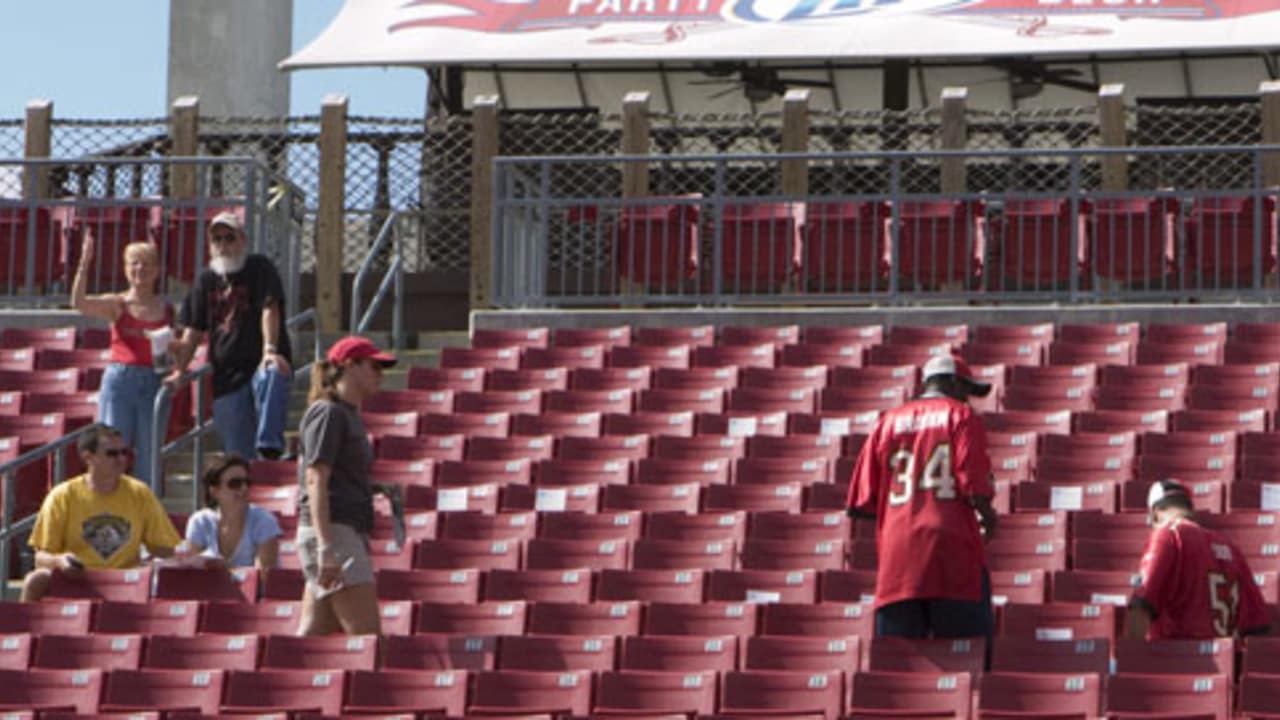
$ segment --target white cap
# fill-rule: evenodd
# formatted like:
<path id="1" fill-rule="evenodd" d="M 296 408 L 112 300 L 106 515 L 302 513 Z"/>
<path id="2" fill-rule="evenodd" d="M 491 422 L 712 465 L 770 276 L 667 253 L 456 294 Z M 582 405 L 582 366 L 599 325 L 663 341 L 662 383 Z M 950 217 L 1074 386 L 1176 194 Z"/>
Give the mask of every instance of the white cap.
<path id="1" fill-rule="evenodd" d="M 927 381 L 933 376 L 949 375 L 957 377 L 964 381 L 968 386 L 969 394 L 980 397 L 985 397 L 991 390 L 991 384 L 978 381 L 968 364 L 962 358 L 949 354 L 932 355 L 922 368 L 922 381 Z"/>
<path id="2" fill-rule="evenodd" d="M 1147 507 L 1149 511 L 1154 509 L 1157 504 L 1172 496 L 1179 495 L 1186 497 L 1190 503 L 1191 496 L 1187 488 L 1175 480 L 1169 479 L 1153 482 L 1150 487 L 1147 498 Z"/>
<path id="3" fill-rule="evenodd" d="M 237 232 L 243 231 L 243 225 L 239 216 L 233 211 L 228 210 L 217 214 L 209 223 L 209 228 L 219 225 L 227 227 Z"/>

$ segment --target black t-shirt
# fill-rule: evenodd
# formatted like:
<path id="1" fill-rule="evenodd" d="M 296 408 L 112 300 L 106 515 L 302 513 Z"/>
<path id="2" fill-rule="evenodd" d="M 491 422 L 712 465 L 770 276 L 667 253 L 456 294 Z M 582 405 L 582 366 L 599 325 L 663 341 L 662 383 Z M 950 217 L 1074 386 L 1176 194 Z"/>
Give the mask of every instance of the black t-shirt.
<path id="1" fill-rule="evenodd" d="M 222 396 L 236 390 L 249 382 L 261 361 L 263 348 L 262 313 L 268 299 L 274 300 L 279 308 L 280 326 L 277 333 L 277 351 L 292 365 L 291 351 L 288 333 L 284 329 L 285 310 L 283 285 L 277 270 L 267 257 L 251 253 L 240 271 L 223 277 L 210 269 L 203 270 L 182 306 L 179 320 L 180 324 L 209 334 L 210 360 L 213 366 L 213 391 L 215 396 Z"/>
<path id="2" fill-rule="evenodd" d="M 358 409 L 344 402 L 320 400 L 308 407 L 301 423 L 302 453 L 300 461 L 304 468 L 317 463 L 327 464 L 331 471 L 328 486 L 330 521 L 347 525 L 364 534 L 371 533 L 374 521 L 371 485 L 369 475 L 372 453 L 366 430 Z M 303 474 L 299 499 L 299 524 L 311 526 L 310 500 Z"/>

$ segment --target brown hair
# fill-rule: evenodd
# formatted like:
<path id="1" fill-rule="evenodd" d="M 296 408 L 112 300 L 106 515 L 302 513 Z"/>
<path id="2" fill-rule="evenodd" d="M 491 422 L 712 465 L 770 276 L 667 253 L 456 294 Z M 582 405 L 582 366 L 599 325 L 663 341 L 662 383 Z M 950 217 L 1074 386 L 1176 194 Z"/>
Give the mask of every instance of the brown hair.
<path id="1" fill-rule="evenodd" d="M 325 360 L 316 360 L 313 364 L 311 371 L 311 382 L 307 401 L 309 405 L 320 400 L 338 401 L 337 384 L 343 375 L 343 367 Z"/>
<path id="2" fill-rule="evenodd" d="M 205 505 L 211 508 L 216 507 L 216 503 L 212 498 L 209 491 L 212 486 L 220 481 L 223 473 L 235 467 L 240 467 L 250 474 L 250 463 L 241 456 L 234 454 L 229 454 L 219 461 L 215 462 L 206 469 L 201 478 L 202 491 Z"/>
<path id="3" fill-rule="evenodd" d="M 97 452 L 103 440 L 110 437 L 121 437 L 122 433 L 115 428 L 104 423 L 94 423 L 86 428 L 84 432 L 77 441 L 77 450 L 82 454 L 93 454 Z"/>

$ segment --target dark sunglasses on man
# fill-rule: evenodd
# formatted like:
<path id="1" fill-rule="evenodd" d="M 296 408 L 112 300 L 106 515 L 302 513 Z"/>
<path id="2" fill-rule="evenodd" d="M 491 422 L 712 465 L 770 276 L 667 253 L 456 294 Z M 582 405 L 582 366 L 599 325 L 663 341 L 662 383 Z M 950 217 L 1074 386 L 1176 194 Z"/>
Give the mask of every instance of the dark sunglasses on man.
<path id="1" fill-rule="evenodd" d="M 238 490 L 249 485 L 249 478 L 237 476 L 212 482 L 211 485 L 215 487 L 222 486 L 232 490 Z"/>

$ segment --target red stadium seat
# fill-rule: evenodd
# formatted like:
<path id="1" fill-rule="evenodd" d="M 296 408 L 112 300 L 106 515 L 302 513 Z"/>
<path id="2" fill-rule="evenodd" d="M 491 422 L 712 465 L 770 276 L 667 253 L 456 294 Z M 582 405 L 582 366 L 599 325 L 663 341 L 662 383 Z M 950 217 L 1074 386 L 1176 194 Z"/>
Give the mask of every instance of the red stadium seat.
<path id="1" fill-rule="evenodd" d="M 650 457 L 641 459 L 635 462 L 635 482 L 642 485 L 697 484 L 701 486 L 725 485 L 730 481 L 731 463 L 730 459 L 710 457 L 704 460 L 694 459 L 679 459 Z"/>
<path id="2" fill-rule="evenodd" d="M 571 370 L 569 388 L 579 390 L 637 390 L 650 388 L 652 381 L 652 371 L 647 367 L 608 367 L 600 369 L 584 368 Z"/>
<path id="3" fill-rule="evenodd" d="M 76 635 L 72 636 L 44 635 L 39 638 L 31 663 L 31 668 L 97 668 L 108 671 L 121 670 L 137 670 L 141 660 L 143 643 L 140 635 Z"/>
<path id="4" fill-rule="evenodd" d="M 725 715 L 819 715 L 831 719 L 840 717 L 844 710 L 844 678 L 841 670 L 808 673 L 800 672 L 747 670 L 722 673 L 720 695 L 720 712 Z"/>
<path id="5" fill-rule="evenodd" d="M 458 413 L 425 413 L 421 415 L 418 427 L 419 433 L 425 435 L 462 435 L 468 437 L 506 437 L 509 433 L 510 416 L 506 413 Z"/>
<path id="6" fill-rule="evenodd" d="M 780 351 L 779 368 L 797 367 L 804 368 L 819 366 L 857 368 L 862 366 L 868 344 L 846 343 L 822 343 L 806 341 L 798 344 L 784 346 Z"/>
<path id="7" fill-rule="evenodd" d="M 641 604 L 632 600 L 612 602 L 574 603 L 534 603 L 529 607 L 528 630 L 529 634 L 572 635 L 639 635 L 641 624 Z"/>
<path id="8" fill-rule="evenodd" d="M 30 670 L 0 670 L 0 710 L 40 710 L 42 715 L 56 711 L 72 712 L 87 716 L 96 716 L 105 681 L 106 673 L 99 669 L 34 669 Z"/>
<path id="9" fill-rule="evenodd" d="M 634 543 L 632 567 L 642 570 L 698 569 L 696 570 L 730 570 L 736 568 L 736 544 L 731 541 L 670 540 L 643 538 Z"/>
<path id="10" fill-rule="evenodd" d="M 967 717 L 971 706 L 971 680 L 967 674 L 896 673 L 888 672 L 857 672 L 850 675 L 849 719 L 880 717 Z"/>
<path id="11" fill-rule="evenodd" d="M 46 350 L 73 350 L 76 346 L 76 327 L 10 327 L 0 330 L 0 348 L 31 348 L 37 351 Z M 5 221 L 6 217 L 4 209 L 0 209 L 0 238 L 4 233 L 6 228 Z"/>
<path id="12" fill-rule="evenodd" d="M 861 644 L 857 636 L 828 638 L 805 636 L 757 636 L 745 638 L 742 666 L 743 670 L 774 670 L 806 672 L 855 671 L 861 666 Z"/>
<path id="13" fill-rule="evenodd" d="M 934 288 L 949 283 L 970 283 L 981 274 L 982 267 L 979 224 L 985 210 L 981 201 L 963 200 L 908 200 L 899 203 L 898 266 L 902 280 L 912 285 Z"/>
<path id="14" fill-rule="evenodd" d="M 509 540 L 464 540 L 440 538 L 419 541 L 415 547 L 413 566 L 417 569 L 453 569 L 474 568 L 482 570 L 489 570 L 497 568 L 517 570 L 520 564 L 520 541 L 514 538 Z"/>
<path id="15" fill-rule="evenodd" d="M 384 635 L 381 639 L 383 663 L 383 670 L 490 670 L 496 668 L 497 636 L 491 635 L 470 636 L 459 634 L 417 634 L 402 636 Z"/>
<path id="16" fill-rule="evenodd" d="M 526 604 L 519 601 L 469 603 L 467 604 L 423 602 L 415 607 L 415 633 L 445 633 L 457 635 L 519 635 L 524 633 Z"/>
<path id="17" fill-rule="evenodd" d="M 762 609 L 761 635 L 795 635 L 810 636 L 815 635 L 837 637 L 856 635 L 870 638 L 873 624 L 872 606 L 860 603 L 834 603 L 808 604 L 804 602 L 783 602 L 767 605 Z"/>
<path id="18" fill-rule="evenodd" d="M 1019 603 L 1009 603 L 1002 608 L 1002 636 L 1033 638 L 1043 640 L 1076 640 L 1094 638 L 1113 638 L 1117 627 L 1115 607 L 1111 605 L 1076 603 L 1027 604 Z"/>
<path id="19" fill-rule="evenodd" d="M 53 598 L 72 598 L 105 601 L 143 603 L 147 601 L 150 596 L 152 577 L 152 566 L 144 566 L 136 568 L 123 570 L 95 569 L 85 570 L 83 577 L 73 580 L 62 573 L 53 572 L 46 596 Z"/>
<path id="20" fill-rule="evenodd" d="M 1194 286 L 1207 289 L 1233 287 L 1240 283 L 1252 283 L 1254 273 L 1268 274 L 1275 269 L 1275 203 L 1272 197 L 1261 198 L 1262 208 L 1256 208 L 1257 201 L 1254 197 L 1225 196 L 1199 198 L 1193 204 L 1185 225 L 1187 236 L 1187 270 Z M 1255 213 L 1262 215 L 1260 233 L 1255 228 Z"/>
<path id="21" fill-rule="evenodd" d="M 347 697 L 342 713 L 347 716 L 372 715 L 394 716 L 399 715 L 457 717 L 463 716 L 466 704 L 467 672 L 445 669 L 424 677 L 423 673 L 382 669 L 375 671 L 356 670 L 347 673 Z"/>
<path id="22" fill-rule="evenodd" d="M 613 671 L 617 640 L 614 636 L 528 635 L 524 636 L 505 636 L 499 640 L 498 669 L 503 670 L 516 670 L 554 672 L 584 670 L 592 672 Z"/>
<path id="23" fill-rule="evenodd" d="M 191 636 L 197 632 L 200 604 L 193 601 L 144 601 L 138 602 L 104 602 L 99 604 L 93 619 L 93 631 L 98 633 Z"/>
<path id="24" fill-rule="evenodd" d="M 542 538 L 565 539 L 616 540 L 631 541 L 639 538 L 642 531 L 642 514 L 635 511 L 619 511 L 594 514 L 566 513 L 546 513 L 541 516 L 537 536 Z"/>
<path id="25" fill-rule="evenodd" d="M 200 635 L 189 637 L 166 635 L 152 635 L 147 640 L 141 664 L 143 668 L 200 670 L 207 669 L 230 670 L 256 670 L 261 638 L 256 635 L 235 636 L 215 635 Z"/>
<path id="26" fill-rule="evenodd" d="M 1039 672 L 1030 667 L 1016 672 L 994 672 L 983 675 L 978 682 L 977 718 L 1037 718 L 1096 717 L 1101 709 L 1101 681 L 1099 675 L 1089 673 L 1067 674 Z"/>
<path id="27" fill-rule="evenodd" d="M 669 716 L 673 714 L 708 715 L 715 710 L 717 679 L 715 671 L 652 672 L 633 669 L 617 672 L 609 671 L 600 673 L 597 679 L 596 697 L 593 712 L 596 717 L 649 715 L 656 716 Z"/>
<path id="28" fill-rule="evenodd" d="M 521 358 L 521 371 L 495 370 L 487 373 L 486 384 L 489 389 L 515 390 L 520 389 L 567 389 L 569 371 L 580 368 L 604 368 L 605 348 L 601 346 L 570 347 L 530 348 L 525 350 Z"/>
<path id="29" fill-rule="evenodd" d="M 994 645 L 991 670 L 996 673 L 1039 673 L 1076 674 L 1085 673 L 1103 676 L 1109 674 L 1111 658 L 1110 641 L 1106 639 L 1060 640 L 1042 640 L 1031 637 L 1001 637 Z"/>
<path id="30" fill-rule="evenodd" d="M 526 542 L 525 557 L 525 567 L 530 570 L 562 570 L 584 568 L 592 570 L 613 569 L 624 569 L 628 566 L 629 544 L 624 540 L 558 539 L 535 538 Z"/>
<path id="31" fill-rule="evenodd" d="M 644 537 L 653 539 L 740 542 L 745 539 L 747 526 L 747 513 L 743 511 L 731 511 L 718 513 L 706 512 L 698 514 L 672 513 L 660 513 L 647 515 L 644 532 Z"/>
<path id="32" fill-rule="evenodd" d="M 226 673 L 224 698 L 220 713 L 237 715 L 266 712 L 287 712 L 293 714 L 320 714 L 326 716 L 338 716 L 341 712 L 345 681 L 345 672 L 298 670 L 260 670 L 251 672 L 231 671 Z"/>
<path id="33" fill-rule="evenodd" d="M 1222 675 L 1230 678 L 1235 676 L 1235 645 L 1231 638 L 1221 638 L 1213 640 L 1163 640 L 1150 642 L 1139 639 L 1120 638 L 1115 641 L 1115 673 L 1133 674 Z"/>
<path id="34" fill-rule="evenodd" d="M 519 347 L 478 347 L 474 348 L 456 347 L 445 347 L 440 352 L 440 368 L 481 368 L 485 370 L 502 369 L 514 370 L 518 368 L 520 353 Z"/>
<path id="35" fill-rule="evenodd" d="M 506 347 L 533 348 L 542 348 L 547 346 L 551 334 L 546 327 L 533 327 L 531 328 L 473 328 L 471 334 L 471 348 L 502 348 Z"/>
<path id="36" fill-rule="evenodd" d="M 585 412 L 546 410 L 541 413 L 533 414 L 516 414 L 511 420 L 511 436 L 525 436 L 548 435 L 558 438 L 571 436 L 582 437 L 599 437 L 602 427 L 602 414 L 598 412 Z"/>
<path id="37" fill-rule="evenodd" d="M 632 436 L 637 435 L 673 435 L 692 436 L 694 432 L 695 413 L 687 411 L 638 411 L 631 414 L 608 414 L 604 416 L 603 436 L 616 435 Z"/>
<path id="38" fill-rule="evenodd" d="M 1047 290 L 1068 285 L 1072 272 L 1081 264 L 1086 240 L 1082 231 L 1076 238 L 1077 246 L 1072 247 L 1072 235 L 1078 220 L 1068 199 L 1050 199 L 1010 199 L 1005 202 L 1002 223 L 998 226 L 1000 241 L 996 251 L 998 259 L 995 271 L 1013 290 Z M 1083 231 L 1083 222 L 1078 227 Z"/>
<path id="39" fill-rule="evenodd" d="M 694 347 L 691 362 L 691 368 L 742 368 L 746 367 L 765 368 L 773 368 L 775 364 L 775 348 L 771 343 L 756 345 L 719 345 Z"/>
<path id="40" fill-rule="evenodd" d="M 867 669 L 871 671 L 925 673 L 967 673 L 975 677 L 982 673 L 987 649 L 984 638 L 936 639 L 922 640 L 894 637 L 878 637 L 870 641 Z"/>
<path id="41" fill-rule="evenodd" d="M 1121 673 L 1109 677 L 1105 691 L 1107 716 L 1112 718 L 1205 717 L 1225 718 L 1230 716 L 1231 676 L 1186 674 L 1170 675 L 1130 674 Z"/>
<path id="42" fill-rule="evenodd" d="M 1096 275 L 1145 289 L 1164 289 L 1173 263 L 1173 228 L 1170 217 L 1176 212 L 1176 203 L 1168 198 L 1137 197 L 1100 199 L 1087 203 L 1087 261 Z"/>
<path id="43" fill-rule="evenodd" d="M 475 392 L 483 390 L 485 371 L 483 367 L 460 368 L 456 367 L 424 367 L 416 366 L 408 369 L 406 381 L 407 388 L 413 390 L 446 391 L 458 392 L 467 391 Z"/>
<path id="44" fill-rule="evenodd" d="M 362 411 L 375 414 L 388 415 L 425 412 L 450 413 L 453 409 L 454 390 L 409 390 L 383 390 L 365 400 L 361 406 Z"/>
<path id="45" fill-rule="evenodd" d="M 436 569 L 397 570 L 391 569 L 379 569 L 375 578 L 377 597 L 381 600 L 401 600 L 421 602 L 477 602 L 480 598 L 481 571 L 474 568 L 444 570 Z"/>
<path id="46" fill-rule="evenodd" d="M 626 347 L 615 347 L 609 350 L 605 367 L 620 368 L 629 368 L 648 367 L 653 369 L 664 368 L 689 368 L 691 357 L 690 345 L 638 345 Z"/>
<path id="47" fill-rule="evenodd" d="M 600 509 L 604 511 L 625 510 L 639 510 L 647 513 L 656 512 L 671 512 L 698 513 L 700 499 L 699 486 L 695 483 L 672 485 L 605 486 L 602 493 Z"/>
<path id="48" fill-rule="evenodd" d="M 686 197 L 675 203 L 669 202 L 636 206 L 624 206 L 613 236 L 615 270 L 619 283 L 629 282 L 645 286 L 652 292 L 667 293 L 678 292 L 686 278 L 696 273 L 699 259 L 699 208 L 696 197 Z"/>
<path id="49" fill-rule="evenodd" d="M 747 603 L 726 603 L 713 601 L 702 603 L 672 603 L 658 602 L 650 603 L 646 609 L 644 620 L 644 634 L 648 636 L 709 636 L 732 635 L 740 638 L 755 635 L 759 605 Z"/>
<path id="50" fill-rule="evenodd" d="M 704 589 L 704 575 L 700 570 L 685 568 L 673 570 L 637 568 L 633 569 L 605 569 L 598 572 L 596 582 L 596 599 L 602 601 L 630 601 L 676 603 L 697 603 L 702 601 Z M 651 543 L 656 542 L 642 540 L 636 545 Z"/>
<path id="51" fill-rule="evenodd" d="M 754 512 L 759 511 L 773 511 L 797 513 L 802 511 L 803 489 L 797 482 L 769 485 L 732 485 L 714 484 L 704 485 L 702 493 L 702 508 L 708 511 L 720 511 L 743 510 Z"/>
<path id="52" fill-rule="evenodd" d="M 725 435 L 748 438 L 758 436 L 782 437 L 786 435 L 788 413 L 784 411 L 751 411 L 733 409 L 727 412 L 716 414 L 699 414 L 695 420 L 695 430 L 697 435 Z"/>
<path id="53" fill-rule="evenodd" d="M 199 631 L 203 633 L 236 634 L 291 635 L 296 633 L 300 616 L 298 602 L 282 601 L 263 601 L 256 604 L 243 603 L 215 602 L 206 604 L 200 620 Z"/>
<path id="54" fill-rule="evenodd" d="M 882 201 L 822 201 L 807 203 L 804 217 L 801 280 L 813 292 L 843 292 L 887 287 L 886 232 L 890 214 L 888 204 Z"/>
<path id="55" fill-rule="evenodd" d="M 474 673 L 473 691 L 467 711 L 467 715 L 547 715 L 553 717 L 564 715 L 586 716 L 590 709 L 592 674 L 588 671 L 536 672 L 514 671 L 485 671 Z"/>
<path id="56" fill-rule="evenodd" d="M 566 347 L 589 345 L 599 345 L 609 347 L 616 345 L 630 345 L 633 330 L 629 324 L 620 326 L 581 328 L 556 328 L 552 330 L 552 345 Z"/>
<path id="57" fill-rule="evenodd" d="M 621 637 L 619 669 L 673 673 L 700 672 L 706 671 L 723 672 L 736 668 L 739 643 L 738 638 L 732 635 L 702 636 L 659 635 Z"/>
<path id="58" fill-rule="evenodd" d="M 396 460 L 462 460 L 465 450 L 465 435 L 458 433 L 456 434 L 442 434 L 411 437 L 401 437 L 393 436 L 380 438 L 377 443 L 377 454 L 379 459 Z"/>
<path id="59" fill-rule="evenodd" d="M 534 390 L 486 390 L 479 392 L 457 392 L 454 398 L 454 411 L 460 413 L 468 413 L 485 414 L 500 413 L 515 414 L 540 412 L 542 405 L 541 392 Z"/>
<path id="60" fill-rule="evenodd" d="M 618 413 L 627 414 L 633 410 L 635 391 L 627 388 L 587 390 L 582 389 L 564 390 L 551 390 L 544 393 L 544 406 L 547 411 L 566 413 L 592 413 L 602 415 L 608 413 Z"/>
<path id="61" fill-rule="evenodd" d="M 1048 349 L 1047 360 L 1049 365 L 1083 365 L 1087 364 L 1102 365 L 1125 365 L 1132 364 L 1135 353 L 1136 339 L 1115 339 L 1103 342 L 1086 342 L 1067 339 L 1060 335 L 1060 339 L 1051 344 Z"/>
<path id="62" fill-rule="evenodd" d="M 347 636 L 301 637 L 275 635 L 265 638 L 261 667 L 266 669 L 329 670 L 373 670 L 376 663 L 377 649 L 377 638 L 373 636 Z"/>
<path id="63" fill-rule="evenodd" d="M 526 460 L 530 463 L 552 458 L 555 440 L 551 435 L 535 436 L 524 435 L 504 438 L 482 437 L 473 438 L 467 441 L 465 455 L 466 461 L 501 461 Z M 448 460 L 440 466 L 449 465 Z"/>

